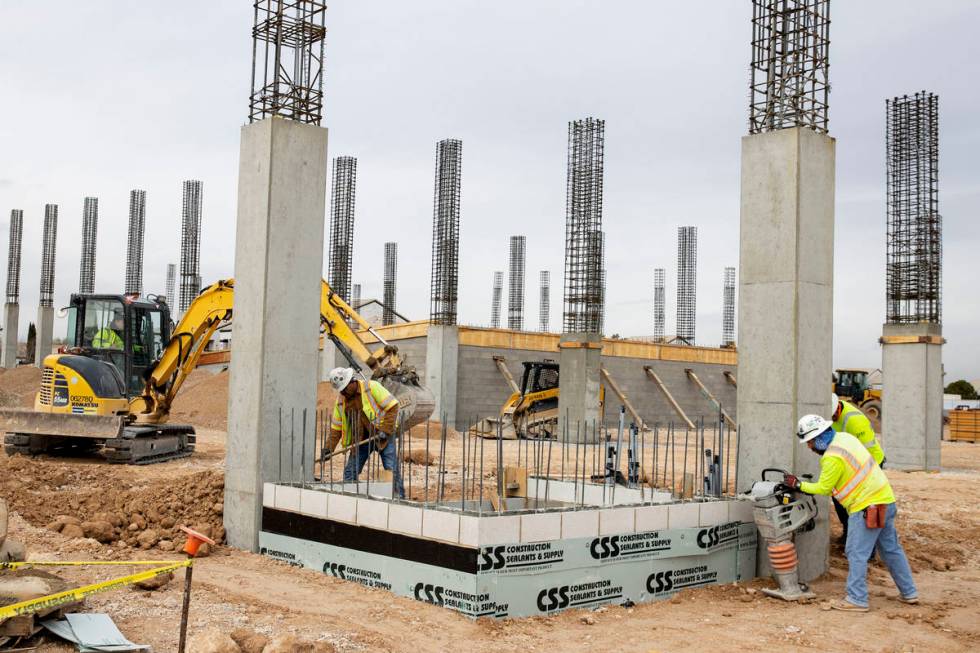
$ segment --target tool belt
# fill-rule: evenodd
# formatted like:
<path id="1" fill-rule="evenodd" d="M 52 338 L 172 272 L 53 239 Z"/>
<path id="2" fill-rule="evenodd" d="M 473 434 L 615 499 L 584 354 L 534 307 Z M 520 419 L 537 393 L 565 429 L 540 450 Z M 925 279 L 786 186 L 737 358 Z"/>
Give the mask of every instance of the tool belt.
<path id="1" fill-rule="evenodd" d="M 867 507 L 864 511 L 866 528 L 873 529 L 884 528 L 886 521 L 888 504 L 874 504 Z"/>

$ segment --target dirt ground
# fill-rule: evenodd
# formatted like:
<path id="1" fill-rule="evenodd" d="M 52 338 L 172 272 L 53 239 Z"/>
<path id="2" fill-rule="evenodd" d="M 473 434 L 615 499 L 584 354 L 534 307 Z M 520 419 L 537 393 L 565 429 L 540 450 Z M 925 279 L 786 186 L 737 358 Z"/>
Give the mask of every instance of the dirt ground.
<path id="1" fill-rule="evenodd" d="M 887 471 L 899 498 L 899 529 L 924 601 L 919 607 L 900 604 L 887 572 L 876 564 L 870 573 L 871 613 L 854 615 L 823 610 L 819 601 L 808 605 L 787 604 L 763 597 L 756 591 L 770 580 L 686 592 L 662 602 L 505 621 L 469 620 L 449 610 L 406 599 L 220 545 L 196 563 L 189 632 L 195 637 L 212 630 L 229 633 L 239 627 L 265 637 L 292 634 L 318 648 L 278 648 L 274 650 L 401 651 L 410 652 L 466 649 L 475 652 L 526 650 L 683 651 L 717 647 L 732 651 L 784 650 L 789 651 L 823 650 L 844 641 L 852 651 L 975 651 L 980 647 L 980 520 L 974 512 L 974 490 L 980 477 L 980 444 L 944 442 L 942 471 L 934 474 Z M 11 506 L 10 536 L 26 542 L 31 560 L 170 559 L 176 555 L 158 546 L 164 538 L 179 546 L 176 524 L 189 522 L 220 536 L 221 497 L 226 433 L 199 423 L 199 450 L 192 458 L 144 467 L 110 466 L 96 459 L 10 458 L 0 454 L 0 493 Z M 155 651 L 175 651 L 182 589 L 179 579 L 156 591 L 121 589 L 86 600 L 86 611 L 107 612 L 131 640 L 152 645 Z M 97 533 L 106 543 L 84 537 L 73 538 L 51 529 L 60 514 L 75 517 L 85 523 L 107 519 L 111 532 Z M 833 548 L 831 571 L 812 585 L 822 600 L 842 596 L 846 565 L 840 550 Z M 21 392 L 32 392 L 27 373 L 18 370 L 0 374 L 0 402 L 16 405 Z M 121 574 L 118 568 L 74 567 L 57 571 L 67 579 L 83 584 Z M 449 460 L 461 458 L 463 438 L 450 431 L 446 445 Z M 439 466 L 412 465 L 413 490 L 428 466 L 431 484 Z M 459 492 L 462 469 L 449 464 L 447 485 Z M 41 639 L 38 652 L 74 650 L 50 639 Z M 144 549 L 137 535 L 156 529 L 157 542 Z M 505 461 L 517 461 L 517 445 L 507 442 Z M 207 407 L 185 406 L 186 416 Z M 493 484 L 492 471 L 484 470 L 484 482 Z"/>

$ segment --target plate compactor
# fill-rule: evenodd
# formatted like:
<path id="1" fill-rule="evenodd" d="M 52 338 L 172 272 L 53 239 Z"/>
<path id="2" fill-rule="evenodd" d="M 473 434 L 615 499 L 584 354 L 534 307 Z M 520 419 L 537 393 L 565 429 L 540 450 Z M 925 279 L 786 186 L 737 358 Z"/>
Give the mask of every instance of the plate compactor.
<path id="1" fill-rule="evenodd" d="M 817 506 L 814 497 L 792 489 L 782 483 L 783 476 L 789 472 L 773 468 L 762 470 L 762 480 L 755 482 L 748 493 L 753 504 L 753 517 L 761 537 L 765 540 L 772 570 L 779 585 L 779 589 L 761 589 L 766 595 L 789 601 L 815 598 L 815 594 L 809 590 L 807 585 L 799 581 L 797 552 L 793 537 L 796 532 L 806 532 L 814 528 Z M 769 473 L 778 475 L 779 481 L 766 480 Z"/>

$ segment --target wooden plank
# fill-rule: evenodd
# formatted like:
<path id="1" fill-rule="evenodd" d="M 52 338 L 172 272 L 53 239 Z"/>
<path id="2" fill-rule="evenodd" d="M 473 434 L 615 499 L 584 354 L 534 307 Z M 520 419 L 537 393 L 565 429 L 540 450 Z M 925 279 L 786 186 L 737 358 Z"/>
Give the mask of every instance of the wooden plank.
<path id="1" fill-rule="evenodd" d="M 941 336 L 930 335 L 906 336 L 895 335 L 893 336 L 882 336 L 878 339 L 880 344 L 936 344 L 941 345 L 946 343 L 945 339 Z"/>
<path id="2" fill-rule="evenodd" d="M 732 372 L 727 370 L 723 372 L 723 374 L 727 381 L 733 386 L 737 388 L 737 382 L 736 378 Z"/>
<path id="3" fill-rule="evenodd" d="M 495 356 L 492 357 L 498 369 L 511 389 L 512 393 L 520 393 L 520 390 L 513 377 L 506 366 L 504 356 Z"/>
<path id="4" fill-rule="evenodd" d="M 684 421 L 688 428 L 692 429 L 696 428 L 694 424 L 688 417 L 680 406 L 673 397 L 663 382 L 650 366 L 644 366 L 644 370 L 650 379 L 654 381 L 661 391 L 678 416 Z"/>
<path id="5" fill-rule="evenodd" d="M 600 370 L 601 375 L 613 391 L 619 398 L 638 426 L 641 432 L 646 429 L 643 419 L 634 408 L 626 395 L 612 378 L 608 371 L 603 366 Z"/>
<path id="6" fill-rule="evenodd" d="M 720 413 L 727 424 L 733 429 L 737 429 L 737 424 L 727 413 L 723 408 L 720 403 L 699 379 L 692 369 L 685 369 L 685 372 L 690 380 L 694 382 L 699 389 L 701 393 L 712 405 L 716 411 Z"/>

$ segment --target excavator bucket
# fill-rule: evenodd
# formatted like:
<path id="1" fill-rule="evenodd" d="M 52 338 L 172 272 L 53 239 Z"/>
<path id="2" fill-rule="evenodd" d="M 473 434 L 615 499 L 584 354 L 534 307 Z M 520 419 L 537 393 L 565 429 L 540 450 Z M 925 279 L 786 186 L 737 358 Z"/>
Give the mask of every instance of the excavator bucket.
<path id="1" fill-rule="evenodd" d="M 399 403 L 399 417 L 403 428 L 407 430 L 428 420 L 434 411 L 435 403 L 433 393 L 428 389 L 420 385 L 415 379 L 399 378 L 395 376 L 388 376 L 382 381 L 382 385 L 395 396 Z"/>
<path id="2" fill-rule="evenodd" d="M 511 415 L 505 413 L 503 417 L 493 418 L 484 418 L 469 428 L 469 434 L 472 435 L 490 439 L 495 439 L 499 436 L 503 439 L 508 440 L 517 439 L 517 432 Z"/>
<path id="3" fill-rule="evenodd" d="M 87 438 L 92 439 L 115 438 L 121 434 L 124 424 L 124 418 L 114 415 L 101 416 L 97 415 L 44 413 L 26 409 L 0 409 L 0 431 L 4 432 L 9 440 L 12 435 L 29 436 L 46 436 Z"/>

